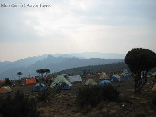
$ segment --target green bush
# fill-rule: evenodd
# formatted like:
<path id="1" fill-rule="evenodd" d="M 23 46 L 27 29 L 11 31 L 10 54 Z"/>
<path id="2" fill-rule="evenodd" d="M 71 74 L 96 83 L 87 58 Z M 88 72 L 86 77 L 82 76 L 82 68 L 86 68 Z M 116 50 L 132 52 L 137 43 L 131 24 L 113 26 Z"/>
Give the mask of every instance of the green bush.
<path id="1" fill-rule="evenodd" d="M 2 103 L 0 105 L 0 112 L 3 116 L 8 117 L 39 117 L 39 113 L 36 109 L 36 104 L 35 99 L 31 98 L 33 99 L 27 99 L 29 98 L 25 97 L 24 96 L 23 92 L 22 92 L 18 90 L 15 94 L 15 96 L 16 97 L 12 98 L 9 96 L 1 101 Z"/>
<path id="2" fill-rule="evenodd" d="M 79 89 L 77 97 L 77 100 L 78 106 L 82 108 L 86 105 L 91 105 L 93 107 L 97 106 L 101 101 L 118 101 L 119 92 L 112 86 L 108 86 L 102 87 L 96 86 L 94 87 L 86 87 Z"/>

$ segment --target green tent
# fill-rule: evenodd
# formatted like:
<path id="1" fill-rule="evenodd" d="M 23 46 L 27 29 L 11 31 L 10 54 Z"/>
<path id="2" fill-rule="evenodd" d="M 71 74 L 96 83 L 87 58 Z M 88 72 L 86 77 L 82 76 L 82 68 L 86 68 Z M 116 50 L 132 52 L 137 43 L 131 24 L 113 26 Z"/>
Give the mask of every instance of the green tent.
<path id="1" fill-rule="evenodd" d="M 56 86 L 56 84 L 58 84 L 62 82 L 63 82 L 69 85 L 69 86 L 73 86 L 72 85 L 66 78 L 63 77 L 65 76 L 59 75 L 54 79 L 54 80 L 50 86 L 51 88 L 52 86 L 52 88 Z"/>
<path id="2" fill-rule="evenodd" d="M 89 86 L 93 86 L 98 84 L 92 79 L 88 79 L 85 84 L 85 85 Z"/>

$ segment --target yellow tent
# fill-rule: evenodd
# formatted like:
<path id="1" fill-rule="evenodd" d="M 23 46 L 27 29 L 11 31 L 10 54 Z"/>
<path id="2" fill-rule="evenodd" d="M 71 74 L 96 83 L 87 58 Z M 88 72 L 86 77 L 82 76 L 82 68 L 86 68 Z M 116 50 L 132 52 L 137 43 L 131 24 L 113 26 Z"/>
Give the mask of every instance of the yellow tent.
<path id="1" fill-rule="evenodd" d="M 107 74 L 103 72 L 100 74 L 100 78 L 98 79 L 109 79 L 109 77 L 110 76 L 106 75 Z"/>
<path id="2" fill-rule="evenodd" d="M 88 79 L 85 84 L 85 85 L 89 86 L 93 86 L 98 84 L 92 79 Z"/>
<path id="3" fill-rule="evenodd" d="M 7 92 L 12 92 L 12 89 L 8 86 L 3 86 L 5 87 L 1 87 L 7 90 Z"/>

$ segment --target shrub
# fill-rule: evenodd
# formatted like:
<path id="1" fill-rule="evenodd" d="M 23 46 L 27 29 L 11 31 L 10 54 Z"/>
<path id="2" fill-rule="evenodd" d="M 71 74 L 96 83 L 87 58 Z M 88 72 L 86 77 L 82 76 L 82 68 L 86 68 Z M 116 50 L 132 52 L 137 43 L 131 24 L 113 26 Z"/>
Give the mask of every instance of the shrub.
<path id="1" fill-rule="evenodd" d="M 102 87 L 97 86 L 93 87 L 86 87 L 79 89 L 77 97 L 77 102 L 79 107 L 84 108 L 85 105 L 91 105 L 93 107 L 97 106 L 101 101 L 116 101 L 118 100 L 119 92 L 112 86 L 108 86 Z"/>
<path id="2" fill-rule="evenodd" d="M 6 79 L 5 82 L 5 86 L 11 86 L 12 84 L 9 79 Z"/>
<path id="3" fill-rule="evenodd" d="M 83 110 L 83 114 L 85 114 L 89 113 L 92 109 L 93 108 L 89 105 L 86 105 Z"/>
<path id="4" fill-rule="evenodd" d="M 45 90 L 40 92 L 39 91 L 37 99 L 40 101 L 44 101 L 47 100 L 50 93 L 48 90 Z"/>
<path id="5" fill-rule="evenodd" d="M 136 117 L 146 117 L 145 114 L 141 113 L 139 113 L 134 116 Z"/>
<path id="6" fill-rule="evenodd" d="M 36 109 L 36 103 L 34 98 L 33 100 L 33 98 L 29 100 L 26 96 L 25 98 L 23 93 L 24 92 L 22 92 L 18 90 L 15 94 L 15 97 L 13 98 L 12 99 L 9 95 L 7 98 L 3 99 L 3 101 L 0 105 L 0 112 L 3 116 L 7 117 L 11 117 L 9 116 L 14 117 L 39 117 L 39 113 Z"/>
<path id="7" fill-rule="evenodd" d="M 155 111 L 156 109 L 156 95 L 155 93 L 152 97 L 152 101 L 151 99 L 152 105 L 152 107 Z"/>

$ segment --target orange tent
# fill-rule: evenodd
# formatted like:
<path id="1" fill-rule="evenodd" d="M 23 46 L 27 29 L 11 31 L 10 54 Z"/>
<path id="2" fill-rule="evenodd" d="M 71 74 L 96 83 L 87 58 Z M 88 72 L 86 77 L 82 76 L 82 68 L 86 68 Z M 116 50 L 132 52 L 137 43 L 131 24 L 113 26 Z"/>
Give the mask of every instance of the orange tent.
<path id="1" fill-rule="evenodd" d="M 25 82 L 26 85 L 31 84 L 36 84 L 36 79 L 34 78 L 27 78 Z"/>
<path id="2" fill-rule="evenodd" d="M 0 88 L 0 94 L 7 93 L 7 90 L 4 88 Z"/>
<path id="3" fill-rule="evenodd" d="M 1 88 L 6 89 L 7 92 L 12 92 L 12 90 L 9 86 L 5 86 Z"/>
<path id="4" fill-rule="evenodd" d="M 0 80 L 1 83 L 5 83 L 5 80 Z"/>

